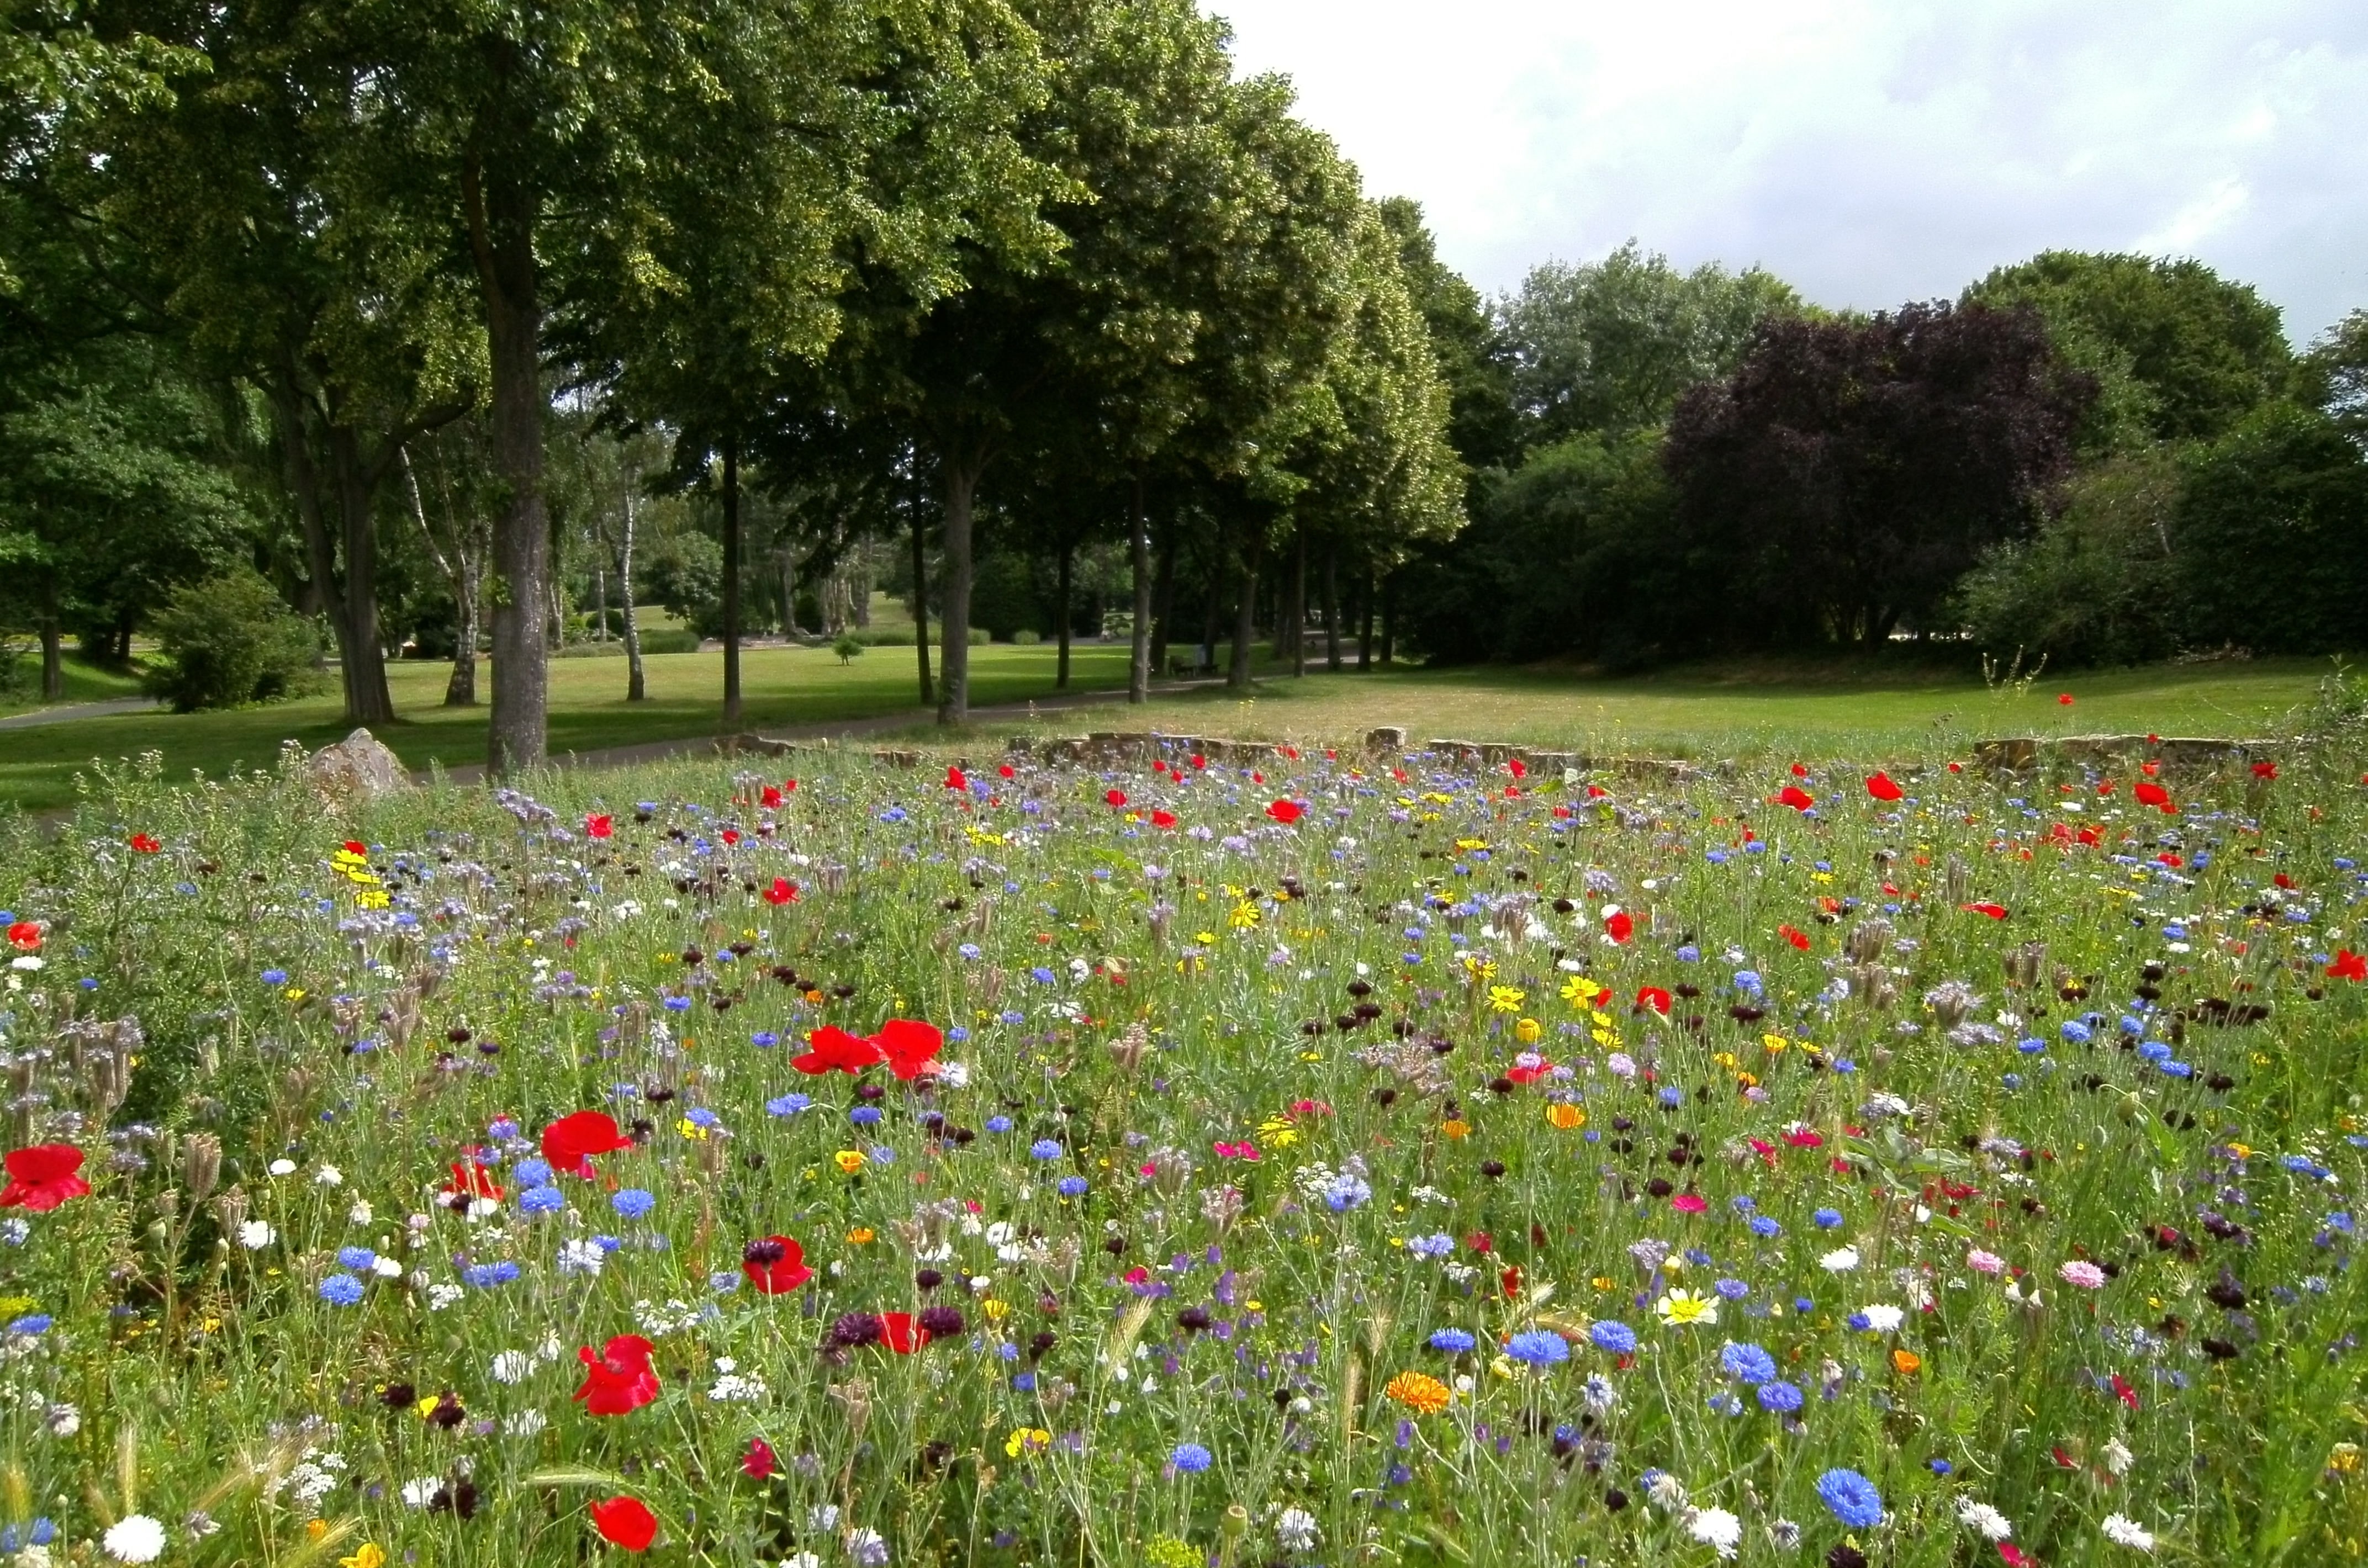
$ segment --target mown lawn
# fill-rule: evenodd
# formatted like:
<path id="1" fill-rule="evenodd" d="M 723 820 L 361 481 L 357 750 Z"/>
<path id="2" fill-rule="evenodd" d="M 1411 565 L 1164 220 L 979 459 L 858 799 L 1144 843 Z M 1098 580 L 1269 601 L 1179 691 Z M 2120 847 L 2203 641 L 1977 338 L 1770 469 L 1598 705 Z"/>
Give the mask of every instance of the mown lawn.
<path id="1" fill-rule="evenodd" d="M 1786 749 L 1879 759 L 1947 753 L 1990 735 L 2116 732 L 2251 737 L 2295 725 L 2333 665 L 2292 660 L 2162 666 L 2051 677 L 2024 690 L 1989 689 L 1977 678 L 1925 666 L 1771 662 L 1693 667 L 1634 677 L 1599 678 L 1536 669 L 1387 670 L 1263 676 L 1247 697 L 1212 687 L 1167 695 L 1137 710 L 1119 701 L 982 724 L 986 734 L 1147 728 L 1254 738 L 1340 741 L 1377 725 L 1404 725 L 1416 742 L 1440 736 L 1551 745 L 1601 755 L 1719 756 Z M 167 776 L 268 765 L 289 737 L 314 748 L 346 733 L 335 694 L 234 713 L 118 715 L 0 734 L 0 801 L 49 810 L 74 799 L 74 774 L 91 761 L 161 752 Z M 717 733 L 720 728 L 721 653 L 652 655 L 646 702 L 624 701 L 625 663 L 616 656 L 552 661 L 552 755 Z M 916 698 L 913 650 L 882 646 L 842 665 L 828 650 L 761 648 L 745 653 L 746 730 L 766 731 L 905 713 L 916 739 L 938 733 Z M 381 736 L 413 767 L 482 761 L 486 710 L 440 708 L 448 665 L 397 664 L 390 672 L 402 721 Z M 973 703 L 982 707 L 1052 695 L 1055 653 L 1050 645 L 973 650 Z M 1081 644 L 1074 650 L 1074 687 L 1115 691 L 1125 681 L 1125 647 Z"/>
<path id="2" fill-rule="evenodd" d="M 70 656 L 63 661 L 63 694 L 58 707 L 142 696 L 139 679 L 134 674 L 91 665 Z M 40 662 L 37 656 L 19 659 L 14 682 L 0 696 L 0 718 L 51 705 L 40 699 Z"/>

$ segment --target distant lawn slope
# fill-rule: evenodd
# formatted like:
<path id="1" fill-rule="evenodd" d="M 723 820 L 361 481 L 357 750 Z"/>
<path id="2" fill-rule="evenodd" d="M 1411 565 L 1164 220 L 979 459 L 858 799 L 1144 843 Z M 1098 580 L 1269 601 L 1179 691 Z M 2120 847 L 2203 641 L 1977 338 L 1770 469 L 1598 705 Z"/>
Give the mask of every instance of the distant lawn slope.
<path id="1" fill-rule="evenodd" d="M 29 711 L 42 707 L 75 705 L 142 696 L 137 675 L 88 664 L 70 655 L 62 662 L 63 694 L 57 704 L 45 703 L 39 698 L 40 665 L 38 654 L 18 660 L 16 674 L 17 680 L 11 696 L 0 696 L 0 718 Z"/>
<path id="2" fill-rule="evenodd" d="M 2111 732 L 2251 737 L 2290 729 L 2332 668 L 2325 661 L 2252 661 L 2054 676 L 2024 691 L 1992 691 L 1976 679 L 1928 668 L 1808 663 L 1762 663 L 1683 668 L 1644 676 L 1600 679 L 1545 670 L 1486 668 L 1263 675 L 1249 698 L 1215 688 L 1164 696 L 1142 710 L 1115 701 L 983 726 L 989 734 L 1148 728 L 1255 738 L 1343 741 L 1378 724 L 1406 725 L 1412 739 L 1504 740 L 1609 755 L 1711 756 L 1772 751 L 1876 759 L 1955 753 L 1984 736 Z M 116 715 L 0 733 L 0 800 L 40 811 L 72 800 L 74 773 L 92 760 L 161 752 L 168 778 L 269 765 L 288 737 L 315 748 L 346 733 L 335 695 L 232 713 Z M 550 749 L 553 756 L 719 733 L 721 654 L 712 653 L 651 656 L 648 701 L 628 705 L 621 657 L 553 660 Z M 760 731 L 905 713 L 912 723 L 895 733 L 928 739 L 938 732 L 916 702 L 913 650 L 876 647 L 844 666 L 828 650 L 773 648 L 745 653 L 746 729 Z M 401 721 L 381 736 L 413 767 L 482 762 L 486 710 L 438 707 L 449 665 L 399 663 L 390 672 Z M 973 701 L 980 707 L 1052 695 L 1055 650 L 1046 646 L 973 649 Z M 1115 690 L 1126 678 L 1123 645 L 1078 644 L 1074 654 L 1073 687 Z"/>

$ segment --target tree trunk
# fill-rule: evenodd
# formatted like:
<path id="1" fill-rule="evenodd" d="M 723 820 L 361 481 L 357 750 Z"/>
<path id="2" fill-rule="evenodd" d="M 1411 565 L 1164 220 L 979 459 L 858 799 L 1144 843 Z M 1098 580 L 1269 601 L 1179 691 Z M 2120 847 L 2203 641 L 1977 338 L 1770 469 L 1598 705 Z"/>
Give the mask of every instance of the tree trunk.
<path id="1" fill-rule="evenodd" d="M 1133 598 L 1128 700 L 1133 705 L 1147 701 L 1152 659 L 1151 628 L 1153 592 L 1150 570 L 1150 548 L 1144 507 L 1144 481 L 1139 472 L 1134 482 L 1130 535 Z"/>
<path id="2" fill-rule="evenodd" d="M 785 601 L 784 620 L 785 637 L 794 641 L 803 634 L 798 623 L 795 604 L 798 553 L 794 540 L 784 544 L 781 558 L 782 590 Z"/>
<path id="3" fill-rule="evenodd" d="M 1195 660 L 1196 667 L 1214 667 L 1222 607 L 1222 578 L 1216 566 L 1212 563 L 1209 569 L 1203 609 L 1202 640 Z"/>
<path id="4" fill-rule="evenodd" d="M 336 548 L 324 516 L 319 470 L 313 460 L 304 416 L 303 397 L 291 374 L 282 374 L 268 390 L 280 436 L 290 487 L 297 506 L 305 545 L 308 583 L 303 597 L 306 615 L 328 618 L 342 664 L 340 675 L 350 710 L 352 675 L 358 666 L 348 646 L 351 632 L 336 572 Z"/>
<path id="5" fill-rule="evenodd" d="M 641 701 L 646 699 L 645 672 L 639 632 L 633 575 L 636 518 L 630 483 L 624 496 L 624 512 L 620 569 L 622 629 L 629 667 L 628 701 Z"/>
<path id="6" fill-rule="evenodd" d="M 394 720 L 381 638 L 375 588 L 376 539 L 370 484 L 353 429 L 343 426 L 329 427 L 329 446 L 340 514 L 345 569 L 340 608 L 348 631 L 340 640 L 347 722 L 360 726 L 383 725 Z"/>
<path id="7" fill-rule="evenodd" d="M 1059 553 L 1057 574 L 1057 638 L 1056 688 L 1064 690 L 1069 687 L 1073 625 L 1073 598 L 1072 594 L 1074 546 L 1064 539 Z"/>
<path id="8" fill-rule="evenodd" d="M 1235 632 L 1226 683 L 1231 689 L 1245 690 L 1250 687 L 1258 581 L 1258 568 L 1264 543 L 1262 536 L 1247 549 L 1240 571 Z"/>
<path id="9" fill-rule="evenodd" d="M 63 676 L 61 623 L 56 610 L 54 585 L 45 588 L 40 628 L 42 669 L 41 687 L 43 700 L 51 702 L 62 701 L 64 696 Z"/>
<path id="10" fill-rule="evenodd" d="M 926 553 L 917 449 L 914 454 L 914 471 L 910 496 L 910 543 L 913 581 L 912 613 L 915 625 L 920 704 L 926 707 L 934 702 L 934 693 L 930 661 L 927 600 Z"/>
<path id="11" fill-rule="evenodd" d="M 606 619 L 607 599 L 606 562 L 600 554 L 596 554 L 594 564 L 596 593 L 596 642 L 603 646 L 609 641 Z"/>
<path id="12" fill-rule="evenodd" d="M 1384 667 L 1394 663 L 1395 623 L 1394 609 L 1395 596 L 1392 577 L 1384 574 L 1380 583 L 1381 608 L 1381 642 L 1380 659 Z"/>
<path id="13" fill-rule="evenodd" d="M 726 437 L 723 449 L 723 564 L 722 606 L 723 656 L 723 722 L 727 730 L 736 730 L 742 718 L 741 663 L 739 643 L 741 599 L 741 538 L 738 472 L 738 442 L 736 433 Z"/>
<path id="14" fill-rule="evenodd" d="M 1292 602 L 1289 609 L 1293 675 L 1303 678 L 1306 673 L 1307 546 L 1305 528 L 1296 529 L 1296 549 L 1292 586 Z"/>
<path id="15" fill-rule="evenodd" d="M 488 774 L 511 776 L 543 763 L 547 748 L 548 654 L 540 627 L 549 567 L 549 528 L 542 483 L 545 401 L 540 377 L 541 310 L 533 241 L 536 195 L 517 178 L 498 171 L 489 191 L 479 157 L 472 153 L 463 167 L 463 190 L 488 329 L 492 464 L 505 497 L 493 529 L 492 702 L 488 735 Z"/>
<path id="16" fill-rule="evenodd" d="M 971 591 L 973 585 L 973 510 L 975 490 L 986 460 L 982 451 L 947 452 L 942 462 L 946 484 L 946 513 L 943 523 L 942 638 L 939 715 L 939 724 L 955 725 L 968 721 L 968 646 Z"/>
<path id="17" fill-rule="evenodd" d="M 1342 669 L 1341 642 L 1339 632 L 1340 610 L 1338 567 L 1338 548 L 1337 544 L 1327 547 L 1325 562 L 1324 605 L 1326 668 L 1329 672 L 1338 673 Z"/>
<path id="18" fill-rule="evenodd" d="M 1165 528 L 1158 549 L 1157 574 L 1152 616 L 1152 636 L 1149 651 L 1149 662 L 1152 670 L 1165 670 L 1167 663 L 1173 610 L 1176 549 L 1176 528 L 1172 521 Z"/>
<path id="19" fill-rule="evenodd" d="M 867 538 L 859 541 L 856 550 L 856 566 L 851 582 L 852 611 L 853 624 L 860 629 L 869 629 L 871 622 L 871 601 L 872 590 L 872 542 Z"/>
<path id="20" fill-rule="evenodd" d="M 1369 561 L 1363 578 L 1360 593 L 1360 629 L 1358 656 L 1358 668 L 1361 671 L 1372 670 L 1374 648 L 1376 597 L 1373 571 Z"/>

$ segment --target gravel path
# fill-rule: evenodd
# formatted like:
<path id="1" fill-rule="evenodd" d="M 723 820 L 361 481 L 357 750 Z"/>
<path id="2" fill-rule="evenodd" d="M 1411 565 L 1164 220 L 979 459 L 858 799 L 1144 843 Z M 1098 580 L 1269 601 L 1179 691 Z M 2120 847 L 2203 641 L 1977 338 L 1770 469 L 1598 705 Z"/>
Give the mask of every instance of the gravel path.
<path id="1" fill-rule="evenodd" d="M 84 719 L 152 710 L 162 706 L 156 699 L 142 697 L 111 699 L 97 702 L 49 707 L 0 718 L 0 730 L 30 728 Z"/>

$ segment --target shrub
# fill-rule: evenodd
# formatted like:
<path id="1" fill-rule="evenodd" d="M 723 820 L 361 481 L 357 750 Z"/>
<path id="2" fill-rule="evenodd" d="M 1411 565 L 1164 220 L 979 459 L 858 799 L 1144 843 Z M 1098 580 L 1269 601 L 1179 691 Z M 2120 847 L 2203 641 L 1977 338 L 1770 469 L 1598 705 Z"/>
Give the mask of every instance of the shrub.
<path id="1" fill-rule="evenodd" d="M 2062 665 L 2128 664 L 2169 656 L 2178 647 L 2180 609 L 2167 528 L 2180 489 L 2177 449 L 2161 448 L 2108 460 L 2068 485 L 2065 505 L 2033 537 L 1996 547 L 1961 585 L 1957 599 L 1962 619 L 1984 651 L 2002 656 L 2018 648 Z"/>
<path id="2" fill-rule="evenodd" d="M 831 650 L 837 657 L 843 666 L 865 652 L 865 643 L 850 633 L 843 631 L 831 645 Z"/>
<path id="3" fill-rule="evenodd" d="M 2368 563 L 2358 544 L 2368 526 L 2368 460 L 2337 424 L 2318 412 L 2290 404 L 2270 404 L 2189 457 L 2169 534 L 2185 606 L 2181 627 L 2190 646 L 2237 644 L 2262 653 L 2314 653 L 2368 647 Z"/>
<path id="4" fill-rule="evenodd" d="M 161 653 L 143 678 L 147 690 L 179 711 L 231 707 L 293 696 L 312 688 L 319 679 L 312 665 L 320 646 L 316 629 L 290 611 L 268 583 L 252 570 L 233 572 L 176 589 L 153 624 Z"/>
<path id="5" fill-rule="evenodd" d="M 1031 628 L 1022 627 L 1013 632 L 1010 640 L 1015 645 L 1025 646 L 1032 646 L 1040 644 L 1042 641 L 1042 635 Z"/>

